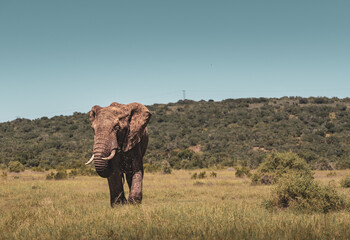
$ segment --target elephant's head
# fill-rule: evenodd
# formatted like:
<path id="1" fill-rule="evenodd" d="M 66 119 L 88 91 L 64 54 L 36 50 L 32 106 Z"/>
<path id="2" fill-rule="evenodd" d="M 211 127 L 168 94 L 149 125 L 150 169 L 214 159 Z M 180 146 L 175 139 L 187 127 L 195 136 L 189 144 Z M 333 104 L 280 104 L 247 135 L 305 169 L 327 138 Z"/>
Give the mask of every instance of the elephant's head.
<path id="1" fill-rule="evenodd" d="M 116 159 L 118 154 L 115 153 L 120 152 L 129 152 L 135 145 L 139 143 L 144 132 L 151 115 L 147 108 L 141 104 L 133 103 L 127 105 L 115 103 L 112 103 L 110 106 L 106 107 L 95 106 L 91 109 L 90 118 L 91 125 L 94 131 L 94 138 L 93 155 L 89 161 L 85 164 L 88 164 L 94 161 L 95 168 L 98 174 L 102 177 L 109 177 L 113 171 L 111 160 Z"/>

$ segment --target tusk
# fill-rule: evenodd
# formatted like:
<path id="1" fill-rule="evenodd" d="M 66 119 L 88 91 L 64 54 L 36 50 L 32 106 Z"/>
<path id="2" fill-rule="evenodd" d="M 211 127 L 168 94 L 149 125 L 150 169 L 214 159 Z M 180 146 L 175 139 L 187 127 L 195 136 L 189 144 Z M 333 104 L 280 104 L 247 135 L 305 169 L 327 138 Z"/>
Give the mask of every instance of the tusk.
<path id="1" fill-rule="evenodd" d="M 89 161 L 85 163 L 85 165 L 89 165 L 93 160 L 94 159 L 94 155 L 93 154 Z"/>
<path id="2" fill-rule="evenodd" d="M 109 157 L 103 158 L 101 159 L 104 160 L 110 160 L 115 156 L 116 150 L 117 149 L 113 149 Z"/>

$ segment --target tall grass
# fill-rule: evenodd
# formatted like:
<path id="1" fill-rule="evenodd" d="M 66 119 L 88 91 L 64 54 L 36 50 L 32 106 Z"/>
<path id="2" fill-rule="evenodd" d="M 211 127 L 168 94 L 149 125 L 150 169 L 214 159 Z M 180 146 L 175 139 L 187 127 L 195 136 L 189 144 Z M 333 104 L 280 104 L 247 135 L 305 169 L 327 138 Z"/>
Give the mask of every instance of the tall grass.
<path id="1" fill-rule="evenodd" d="M 270 186 L 253 186 L 247 178 L 237 178 L 232 171 L 217 171 L 217 177 L 198 180 L 191 180 L 191 171 L 175 171 L 169 175 L 147 173 L 144 179 L 144 199 L 142 205 L 126 205 L 110 208 L 107 180 L 97 177 L 77 177 L 73 179 L 54 181 L 45 181 L 45 174 L 27 172 L 19 174 L 19 178 L 15 179 L 12 173 L 5 177 L 0 178 L 0 239 L 347 239 L 350 235 L 350 220 L 348 212 L 338 212 L 327 214 L 304 214 L 291 211 L 267 211 L 262 204 L 262 200 L 270 197 Z M 345 194 L 349 194 L 350 190 L 340 187 L 339 180 L 350 172 L 338 171 L 336 177 L 327 177 L 325 172 L 317 172 L 316 176 L 324 185 L 331 181 L 339 185 L 338 190 Z"/>

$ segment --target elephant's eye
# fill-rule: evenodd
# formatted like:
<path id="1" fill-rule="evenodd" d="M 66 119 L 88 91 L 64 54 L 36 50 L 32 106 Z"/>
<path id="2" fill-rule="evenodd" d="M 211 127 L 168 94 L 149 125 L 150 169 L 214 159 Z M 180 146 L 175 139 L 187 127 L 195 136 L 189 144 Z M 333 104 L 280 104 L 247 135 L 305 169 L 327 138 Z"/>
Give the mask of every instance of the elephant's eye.
<path id="1" fill-rule="evenodd" d="M 114 130 L 119 130 L 120 128 L 119 124 L 117 124 L 114 126 Z"/>

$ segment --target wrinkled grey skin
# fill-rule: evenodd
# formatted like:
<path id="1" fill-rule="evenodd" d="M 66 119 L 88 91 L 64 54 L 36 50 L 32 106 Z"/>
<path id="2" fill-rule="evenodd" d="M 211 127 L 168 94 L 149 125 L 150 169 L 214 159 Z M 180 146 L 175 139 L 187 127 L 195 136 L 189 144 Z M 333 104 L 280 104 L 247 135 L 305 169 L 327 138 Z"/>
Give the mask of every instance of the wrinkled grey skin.
<path id="1" fill-rule="evenodd" d="M 144 172 L 143 169 L 143 159 L 148 143 L 148 134 L 146 126 L 148 124 L 151 114 L 147 108 L 141 104 L 137 103 L 132 103 L 128 105 L 113 103 L 107 107 L 94 106 L 90 113 L 90 119 L 91 125 L 94 131 L 94 146 L 93 148 L 95 169 L 100 176 L 108 179 L 110 194 L 110 202 L 112 207 L 116 204 L 129 202 L 130 203 L 141 203 L 142 199 L 142 181 Z M 124 173 L 130 190 L 128 201 L 126 201 L 123 188 L 123 183 Z M 110 160 L 103 160 L 103 158 L 109 157 L 113 149 L 117 150 L 115 156 Z"/>

